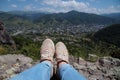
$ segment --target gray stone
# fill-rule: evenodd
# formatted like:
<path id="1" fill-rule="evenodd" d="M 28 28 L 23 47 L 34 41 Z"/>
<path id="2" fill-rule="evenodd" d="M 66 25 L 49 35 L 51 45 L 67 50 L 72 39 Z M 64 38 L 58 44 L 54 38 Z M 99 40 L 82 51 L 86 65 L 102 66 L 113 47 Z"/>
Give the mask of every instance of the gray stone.
<path id="1" fill-rule="evenodd" d="M 93 54 L 88 54 L 88 60 L 93 62 L 97 61 L 99 57 L 97 55 Z"/>
<path id="2" fill-rule="evenodd" d="M 99 61 L 99 65 L 104 67 L 111 68 L 115 67 L 116 66 L 120 66 L 120 60 L 115 58 L 109 57 L 102 57 L 104 58 L 100 58 Z"/>
<path id="3" fill-rule="evenodd" d="M 86 67 L 82 65 L 78 65 L 80 64 L 74 62 L 73 65 L 74 68 L 78 70 L 83 69 Z"/>
<path id="4" fill-rule="evenodd" d="M 78 58 L 79 62 L 78 60 L 79 65 L 86 65 L 87 62 L 83 59 L 80 57 Z"/>
<path id="5" fill-rule="evenodd" d="M 86 77 L 89 80 L 119 80 L 120 78 L 120 68 L 119 64 L 120 60 L 115 58 L 107 57 L 100 58 L 100 59 L 95 62 L 86 61 L 83 59 L 79 57 L 80 58 L 73 57 L 75 56 L 70 56 L 69 60 L 70 59 L 71 59 L 70 62 L 75 69 L 79 71 L 79 73 Z M 8 80 L 13 76 L 14 76 L 19 73 L 33 66 L 34 65 L 39 63 L 39 60 L 35 61 L 35 62 L 30 58 L 23 55 L 3 55 L 1 56 L 0 57 L 0 80 Z M 54 63 L 55 66 L 57 63 Z M 6 58 L 10 57 L 9 58 L 9 59 Z M 58 66 L 54 67 L 56 68 Z"/>
<path id="6" fill-rule="evenodd" d="M 18 55 L 6 54 L 8 55 L 4 55 L 0 56 L 0 63 L 11 64 L 15 64 L 18 60 L 20 63 L 21 64 L 31 63 L 33 60 L 31 58 L 27 57 L 26 57 L 23 55 Z"/>

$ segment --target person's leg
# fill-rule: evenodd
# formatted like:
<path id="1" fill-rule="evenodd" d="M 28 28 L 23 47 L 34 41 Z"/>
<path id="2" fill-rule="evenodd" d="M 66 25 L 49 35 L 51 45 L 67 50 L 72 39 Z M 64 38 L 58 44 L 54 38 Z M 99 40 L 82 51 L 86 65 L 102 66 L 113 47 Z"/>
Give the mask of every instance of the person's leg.
<path id="1" fill-rule="evenodd" d="M 24 71 L 13 78 L 9 79 L 12 80 L 50 80 L 50 78 L 53 74 L 53 68 L 52 64 L 53 60 L 53 56 L 55 52 L 55 49 L 53 41 L 51 39 L 47 39 L 43 41 L 41 48 L 41 53 L 40 51 L 41 55 L 40 53 L 41 56 L 41 60 L 40 61 L 42 62 L 33 67 L 25 71 Z"/>
<path id="2" fill-rule="evenodd" d="M 16 76 L 10 79 L 11 80 L 50 80 L 52 69 L 52 65 L 50 61 L 44 61 L 40 63 L 29 69 L 24 71 Z"/>
<path id="3" fill-rule="evenodd" d="M 69 59 L 67 58 L 69 58 L 69 54 L 67 49 L 64 43 L 60 42 L 59 41 L 56 45 L 56 52 L 57 66 L 59 70 L 59 73 L 61 80 L 86 80 L 86 78 L 84 77 L 79 73 L 71 66 L 67 63 L 69 63 Z"/>
<path id="4" fill-rule="evenodd" d="M 66 63 L 62 63 L 64 64 L 60 63 L 59 68 L 59 75 L 61 78 L 61 80 L 88 80 L 76 70 L 70 65 Z"/>

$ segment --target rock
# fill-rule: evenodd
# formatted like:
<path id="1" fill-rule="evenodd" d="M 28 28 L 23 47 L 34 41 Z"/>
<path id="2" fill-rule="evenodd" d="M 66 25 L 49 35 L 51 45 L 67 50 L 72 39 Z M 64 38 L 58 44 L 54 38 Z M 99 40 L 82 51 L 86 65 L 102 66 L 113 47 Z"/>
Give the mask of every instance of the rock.
<path id="1" fill-rule="evenodd" d="M 33 60 L 31 58 L 27 57 L 23 56 L 25 57 L 21 56 L 16 59 L 19 63 L 20 61 L 20 64 L 24 65 L 28 63 L 31 63 Z"/>
<path id="2" fill-rule="evenodd" d="M 95 64 L 93 63 L 87 62 L 86 67 L 92 70 L 96 70 L 97 68 Z"/>
<path id="3" fill-rule="evenodd" d="M 87 79 L 92 80 L 98 80 L 97 77 L 98 76 L 89 76 L 89 78 Z"/>
<path id="4" fill-rule="evenodd" d="M 92 54 L 88 54 L 88 59 L 87 60 L 94 62 L 98 60 L 99 57 L 96 55 Z"/>
<path id="5" fill-rule="evenodd" d="M 27 63 L 26 65 L 28 68 L 32 67 L 32 64 L 31 63 Z"/>
<path id="6" fill-rule="evenodd" d="M 27 69 L 33 66 L 31 63 L 34 61 L 30 58 L 23 55 L 18 54 L 20 55 L 17 55 L 13 54 L 15 55 L 9 54 L 7 55 L 1 55 L 0 58 L 0 80 L 9 80 L 10 77 L 14 76 L 19 73 L 22 72 L 22 71 Z"/>
<path id="7" fill-rule="evenodd" d="M 70 54 L 69 59 L 70 64 L 73 64 L 73 62 L 76 62 L 75 57 L 71 55 Z"/>
<path id="8" fill-rule="evenodd" d="M 83 69 L 86 67 L 82 65 L 78 65 L 80 64 L 74 62 L 73 65 L 74 68 L 78 70 Z"/>
<path id="9" fill-rule="evenodd" d="M 112 64 L 116 66 L 120 66 L 120 59 L 114 58 L 111 57 L 112 61 L 111 59 Z"/>
<path id="10" fill-rule="evenodd" d="M 102 66 L 107 67 L 120 66 L 120 60 L 115 58 L 109 57 L 104 57 L 99 59 L 99 64 Z"/>
<path id="11" fill-rule="evenodd" d="M 114 74 L 117 80 L 119 80 L 120 78 L 120 65 L 119 67 L 115 67 L 113 68 Z"/>
<path id="12" fill-rule="evenodd" d="M 79 65 L 78 64 L 74 62 L 73 65 L 74 68 L 79 69 Z"/>
<path id="13" fill-rule="evenodd" d="M 11 45 L 13 49 L 16 49 L 16 45 L 14 41 L 11 37 L 7 32 L 4 26 L 4 23 L 0 22 L 0 44 L 6 44 Z"/>
<path id="14" fill-rule="evenodd" d="M 86 61 L 83 59 L 79 57 L 80 58 L 77 58 L 73 56 L 70 55 L 70 64 L 77 70 L 78 70 L 79 73 L 83 75 L 89 80 L 120 80 L 120 60 L 115 58 L 109 57 L 104 57 L 99 59 L 95 62 Z M 39 60 L 35 61 L 35 62 L 30 58 L 23 55 L 13 55 L 9 54 L 7 55 L 1 55 L 0 58 L 0 80 L 9 80 L 10 78 L 31 67 L 34 65 L 39 63 Z M 54 65 L 58 64 L 55 61 Z M 55 68 L 57 67 L 56 65 Z"/>
<path id="15" fill-rule="evenodd" d="M 79 60 L 78 63 L 80 65 L 86 65 L 87 62 L 83 59 L 80 57 L 77 59 Z"/>
<path id="16" fill-rule="evenodd" d="M 7 71 L 5 72 L 9 75 L 15 74 L 14 73 L 14 71 L 12 69 L 15 69 L 13 68 L 11 69 L 5 70 Z"/>
<path id="17" fill-rule="evenodd" d="M 83 59 L 79 57 L 80 58 L 74 58 L 73 56 L 69 58 L 73 60 L 69 60 L 72 61 L 72 64 L 74 68 L 80 72 L 80 74 L 82 74 L 86 77 L 88 78 L 86 79 L 93 80 L 119 80 L 120 78 L 120 74 L 119 76 L 120 72 L 120 68 L 118 67 L 120 67 L 119 63 L 120 65 L 120 60 L 115 58 L 109 57 L 103 57 L 99 59 L 98 57 L 98 60 L 96 62 L 92 62 L 86 61 Z"/>
<path id="18" fill-rule="evenodd" d="M 17 55 L 13 54 L 15 55 L 9 54 L 5 55 L 0 56 L 0 63 L 9 64 L 9 65 L 14 64 L 17 62 L 18 62 L 23 65 L 27 63 L 30 63 L 34 60 L 30 59 L 32 58 L 26 57 L 23 55 Z"/>

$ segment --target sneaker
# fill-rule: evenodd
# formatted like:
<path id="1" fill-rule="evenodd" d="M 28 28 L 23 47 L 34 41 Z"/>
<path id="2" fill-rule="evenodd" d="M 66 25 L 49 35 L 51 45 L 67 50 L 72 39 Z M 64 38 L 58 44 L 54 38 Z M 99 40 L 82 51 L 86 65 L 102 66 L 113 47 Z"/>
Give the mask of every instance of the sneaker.
<path id="1" fill-rule="evenodd" d="M 53 62 L 53 58 L 55 51 L 55 49 L 53 41 L 51 39 L 47 39 L 43 41 L 41 48 L 41 53 L 40 51 L 41 55 L 41 60 L 39 61 L 43 61 L 47 60 Z"/>
<path id="2" fill-rule="evenodd" d="M 69 56 L 68 51 L 64 43 L 60 42 L 59 41 L 56 45 L 56 53 L 55 51 L 56 54 L 57 64 L 61 63 L 59 62 L 64 62 L 69 63 L 69 58 L 68 60 Z"/>

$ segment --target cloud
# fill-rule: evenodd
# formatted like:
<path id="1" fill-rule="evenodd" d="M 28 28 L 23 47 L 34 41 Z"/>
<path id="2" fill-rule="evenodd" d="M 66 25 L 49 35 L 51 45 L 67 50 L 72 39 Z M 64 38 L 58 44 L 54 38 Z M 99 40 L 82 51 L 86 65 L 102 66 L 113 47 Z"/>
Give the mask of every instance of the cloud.
<path id="1" fill-rule="evenodd" d="M 73 10 L 79 11 L 82 12 L 97 13 L 98 12 L 96 8 L 94 8 L 90 7 L 88 2 L 81 2 L 74 0 L 65 0 L 67 1 L 59 0 L 43 0 L 43 4 L 49 6 L 49 10 L 54 10 L 52 11 L 59 12 L 67 12 Z M 52 9 L 50 9 L 50 8 L 51 8 Z"/>
<path id="2" fill-rule="evenodd" d="M 42 10 L 46 11 L 45 10 L 52 12 L 52 11 L 57 13 L 58 12 L 67 12 L 73 10 L 80 11 L 81 12 L 94 13 L 98 14 L 107 13 L 120 12 L 120 5 L 119 8 L 114 6 L 111 6 L 107 8 L 99 9 L 98 9 L 94 7 L 92 7 L 88 4 L 91 4 L 87 2 L 82 2 L 74 0 L 63 0 L 65 1 L 61 0 L 43 0 L 42 5 L 43 3 L 46 7 L 47 5 L 47 7 L 40 8 L 38 9 L 44 11 Z M 99 1 L 97 0 L 89 0 L 92 1 Z"/>
<path id="3" fill-rule="evenodd" d="M 16 8 L 17 8 L 17 5 L 13 4 L 12 3 L 11 7 Z"/>
<path id="4" fill-rule="evenodd" d="M 90 3 L 88 2 L 82 2 L 75 0 L 41 0 L 43 1 L 39 0 L 33 0 L 38 3 L 38 1 L 40 6 L 37 6 L 33 4 L 31 4 L 24 6 L 24 8 L 22 9 L 27 10 L 31 10 L 29 11 L 33 10 L 31 11 L 38 10 L 42 12 L 50 12 L 54 13 L 63 12 L 67 12 L 73 10 L 79 11 L 80 12 L 93 13 L 97 14 L 110 13 L 120 12 L 120 5 L 118 6 L 110 6 L 106 8 L 98 9 L 100 8 L 91 7 Z M 93 1 L 99 1 L 97 0 L 90 0 Z M 27 1 L 25 0 L 20 0 L 23 1 Z M 16 5 L 12 6 L 15 7 L 15 6 Z"/>
<path id="5" fill-rule="evenodd" d="M 24 5 L 24 10 L 31 11 L 33 11 L 37 9 L 35 8 L 37 7 L 33 6 L 33 4 L 29 4 L 25 6 Z"/>
<path id="6" fill-rule="evenodd" d="M 87 7 L 87 4 L 82 2 L 78 2 L 74 0 L 63 1 L 61 0 L 44 0 L 43 2 L 44 4 L 56 7 L 60 7 L 63 8 L 68 7 L 75 8 L 79 7 L 82 8 L 83 6 L 83 8 Z"/>
<path id="7" fill-rule="evenodd" d="M 79 1 L 71 0 L 66 1 L 58 0 L 43 0 L 43 4 L 50 6 L 53 8 L 57 9 L 58 11 L 55 12 L 65 11 L 68 12 L 66 11 L 75 10 L 82 10 L 87 8 L 89 4 L 90 3 L 77 2 Z"/>
<path id="8" fill-rule="evenodd" d="M 23 8 L 26 10 L 32 10 L 32 6 L 31 5 L 27 5 Z"/>
<path id="9" fill-rule="evenodd" d="M 42 12 L 53 12 L 51 13 L 56 12 L 56 10 L 52 8 L 39 8 L 38 10 Z"/>
<path id="10" fill-rule="evenodd" d="M 98 12 L 102 14 L 103 13 L 115 13 L 120 12 L 120 6 L 115 6 L 117 7 L 113 6 L 109 6 L 109 7 L 105 9 L 101 9 L 97 10 L 100 11 Z"/>

